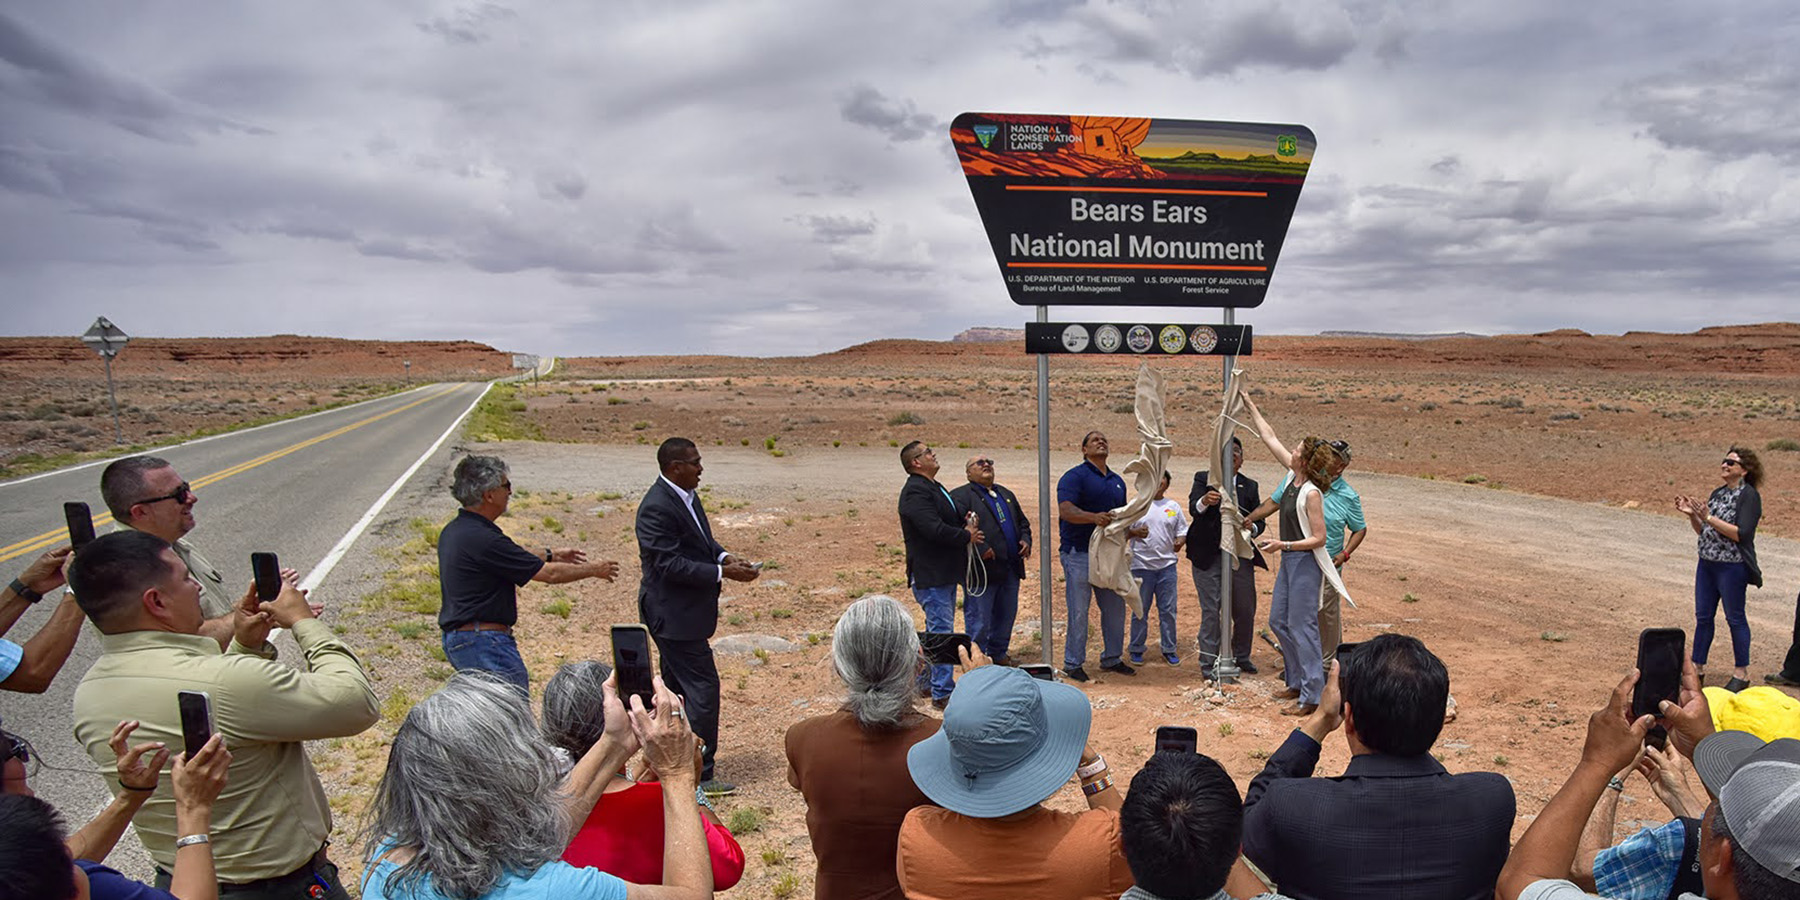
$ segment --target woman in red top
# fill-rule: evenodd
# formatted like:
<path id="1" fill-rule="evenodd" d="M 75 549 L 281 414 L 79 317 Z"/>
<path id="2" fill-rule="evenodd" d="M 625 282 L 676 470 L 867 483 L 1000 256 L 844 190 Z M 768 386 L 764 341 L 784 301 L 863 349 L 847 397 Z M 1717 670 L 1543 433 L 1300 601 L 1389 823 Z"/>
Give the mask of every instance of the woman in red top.
<path id="1" fill-rule="evenodd" d="M 642 762 L 636 780 L 622 770 L 606 788 L 564 852 L 562 860 L 574 866 L 595 868 L 634 883 L 661 883 L 663 866 L 663 792 L 656 771 Z M 543 700 L 543 730 L 550 743 L 567 751 L 579 760 L 603 733 L 602 688 L 612 669 L 598 662 L 586 661 L 564 665 L 546 685 Z M 742 849 L 702 796 L 698 794 L 711 863 L 715 892 L 727 889 L 739 882 L 746 862 Z M 696 745 L 695 766 L 700 765 L 701 755 Z"/>

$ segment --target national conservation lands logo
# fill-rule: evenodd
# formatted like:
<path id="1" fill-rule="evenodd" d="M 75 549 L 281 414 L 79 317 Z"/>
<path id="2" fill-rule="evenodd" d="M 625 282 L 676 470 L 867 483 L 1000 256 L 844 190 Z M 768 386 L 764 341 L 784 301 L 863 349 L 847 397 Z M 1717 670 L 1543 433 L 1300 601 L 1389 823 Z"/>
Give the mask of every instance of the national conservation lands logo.
<path id="1" fill-rule="evenodd" d="M 1281 157 L 1292 157 L 1298 154 L 1298 141 L 1295 135 L 1278 135 L 1277 140 L 1277 155 Z"/>
<path id="2" fill-rule="evenodd" d="M 980 144 L 984 149 L 988 149 L 993 139 L 996 135 L 998 131 L 998 126 L 994 124 L 976 124 L 972 129 Z"/>

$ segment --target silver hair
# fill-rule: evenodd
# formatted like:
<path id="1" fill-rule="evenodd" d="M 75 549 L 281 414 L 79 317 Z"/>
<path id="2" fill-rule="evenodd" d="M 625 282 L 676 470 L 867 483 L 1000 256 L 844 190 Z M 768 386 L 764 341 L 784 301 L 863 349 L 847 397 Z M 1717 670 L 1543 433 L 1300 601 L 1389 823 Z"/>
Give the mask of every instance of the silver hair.
<path id="1" fill-rule="evenodd" d="M 832 657 L 835 670 L 849 690 L 844 707 L 866 727 L 896 727 L 913 712 L 914 686 L 922 660 L 918 637 L 910 613 L 896 600 L 882 594 L 856 600 L 841 616 L 833 631 Z"/>
<path id="2" fill-rule="evenodd" d="M 588 752 L 604 733 L 603 684 L 612 673 L 611 666 L 595 661 L 580 661 L 563 665 L 545 686 L 542 701 L 542 729 L 545 737 L 551 744 L 568 752 L 577 761 Z"/>
<path id="3" fill-rule="evenodd" d="M 393 738 L 385 772 L 375 792 L 361 836 L 371 866 L 384 845 L 412 849 L 415 854 L 389 879 L 390 893 L 398 897 L 422 892 L 429 876 L 429 888 L 446 897 L 468 900 L 486 895 L 506 873 L 528 874 L 562 856 L 573 830 L 565 808 L 556 756 L 539 732 L 525 697 L 515 687 L 483 672 L 458 672 L 438 691 L 412 708 Z"/>
<path id="4" fill-rule="evenodd" d="M 508 478 L 509 470 L 506 464 L 497 457 L 470 455 L 459 462 L 455 469 L 452 494 L 463 507 L 471 507 L 480 503 L 485 493 L 500 487 Z"/>

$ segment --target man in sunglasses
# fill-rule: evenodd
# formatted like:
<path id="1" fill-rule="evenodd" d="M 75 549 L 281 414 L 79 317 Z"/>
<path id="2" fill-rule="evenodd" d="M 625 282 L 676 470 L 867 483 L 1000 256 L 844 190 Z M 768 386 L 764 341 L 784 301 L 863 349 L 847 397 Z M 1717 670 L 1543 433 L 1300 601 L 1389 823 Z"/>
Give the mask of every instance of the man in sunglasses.
<path id="1" fill-rule="evenodd" d="M 980 595 L 970 594 L 965 586 L 964 617 L 972 641 L 998 665 L 1012 665 L 1008 650 L 1016 615 L 1021 580 L 1025 574 L 1025 561 L 1031 556 L 1032 534 L 1030 523 L 1013 492 L 996 482 L 995 461 L 988 456 L 973 456 L 966 462 L 965 471 L 968 482 L 950 492 L 958 508 L 976 513 L 978 531 L 987 539 L 976 547 L 985 569 L 987 589 Z"/>
<path id="2" fill-rule="evenodd" d="M 106 467 L 101 478 L 101 495 L 119 527 L 150 534 L 167 541 L 201 586 L 200 606 L 205 618 L 199 632 L 218 641 L 222 649 L 228 647 L 233 633 L 234 596 L 226 589 L 224 578 L 185 537 L 195 526 L 196 493 L 167 460 L 152 456 L 138 456 L 117 460 Z"/>

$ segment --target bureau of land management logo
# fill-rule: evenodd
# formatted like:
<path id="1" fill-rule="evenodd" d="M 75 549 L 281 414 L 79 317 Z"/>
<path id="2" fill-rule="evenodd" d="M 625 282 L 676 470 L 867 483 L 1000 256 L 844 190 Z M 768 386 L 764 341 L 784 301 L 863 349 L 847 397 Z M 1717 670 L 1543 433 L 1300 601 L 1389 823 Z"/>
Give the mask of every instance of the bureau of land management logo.
<path id="1" fill-rule="evenodd" d="M 974 133 L 983 149 L 988 149 L 998 130 L 998 125 L 992 124 L 978 124 L 971 127 Z"/>

